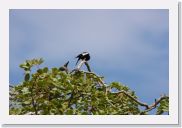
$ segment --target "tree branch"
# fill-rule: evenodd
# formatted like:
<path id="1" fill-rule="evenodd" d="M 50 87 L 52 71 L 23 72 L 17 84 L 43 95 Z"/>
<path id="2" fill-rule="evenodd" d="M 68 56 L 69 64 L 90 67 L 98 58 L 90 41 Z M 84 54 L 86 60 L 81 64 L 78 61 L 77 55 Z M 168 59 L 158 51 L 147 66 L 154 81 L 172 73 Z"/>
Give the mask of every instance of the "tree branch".
<path id="1" fill-rule="evenodd" d="M 144 106 L 146 108 L 145 111 L 142 112 L 147 112 L 157 107 L 157 106 L 162 100 L 167 99 L 170 97 L 163 95 L 165 96 L 162 96 L 158 99 L 156 100 L 155 98 L 155 102 L 150 105 L 147 104 L 140 101 L 136 99 L 126 92 L 122 90 L 123 91 L 116 92 L 111 94 L 118 94 L 122 93 L 127 96 L 141 106 Z"/>
<path id="2" fill-rule="evenodd" d="M 114 92 L 110 94 L 118 94 L 122 93 L 128 97 L 133 100 L 138 104 L 141 106 L 143 106 L 147 108 L 148 110 L 149 106 L 145 103 L 141 102 L 140 101 L 136 99 L 125 91 L 123 90 L 122 90 L 118 92 Z"/>
<path id="3" fill-rule="evenodd" d="M 149 108 L 143 111 L 143 112 L 147 112 L 153 110 L 151 109 L 155 109 L 160 102 L 165 99 L 168 99 L 170 97 L 168 96 L 164 95 L 159 98 L 154 100 L 156 101 L 147 107 Z"/>

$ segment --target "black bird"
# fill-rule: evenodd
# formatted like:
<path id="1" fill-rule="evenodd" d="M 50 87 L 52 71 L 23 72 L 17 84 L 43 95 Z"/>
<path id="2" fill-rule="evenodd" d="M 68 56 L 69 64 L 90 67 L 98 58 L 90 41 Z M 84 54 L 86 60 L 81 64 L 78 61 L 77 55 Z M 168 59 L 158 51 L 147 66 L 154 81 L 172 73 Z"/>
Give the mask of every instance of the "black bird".
<path id="1" fill-rule="evenodd" d="M 60 71 L 64 71 L 68 73 L 68 68 L 69 60 L 68 62 L 64 64 L 64 65 L 59 68 Z"/>
<path id="2" fill-rule="evenodd" d="M 83 60 L 87 61 L 90 60 L 90 56 L 88 52 L 84 52 L 80 54 L 75 58 L 79 58 L 78 59 L 76 63 L 76 66 L 80 59 Z"/>

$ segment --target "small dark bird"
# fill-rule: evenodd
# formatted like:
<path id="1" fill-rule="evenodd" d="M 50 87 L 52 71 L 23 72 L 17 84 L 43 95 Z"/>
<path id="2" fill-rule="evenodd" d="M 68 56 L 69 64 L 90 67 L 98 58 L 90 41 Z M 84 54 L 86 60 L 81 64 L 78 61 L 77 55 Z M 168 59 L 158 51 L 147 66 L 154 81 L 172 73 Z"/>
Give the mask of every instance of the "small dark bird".
<path id="1" fill-rule="evenodd" d="M 63 65 L 63 66 L 59 68 L 60 71 L 64 71 L 68 73 L 68 67 L 67 69 L 69 62 L 68 60 L 68 62 Z"/>
<path id="2" fill-rule="evenodd" d="M 78 59 L 76 63 L 76 66 L 80 59 L 83 60 L 87 61 L 90 60 L 90 56 L 88 52 L 84 52 L 80 54 L 75 58 L 79 58 Z"/>

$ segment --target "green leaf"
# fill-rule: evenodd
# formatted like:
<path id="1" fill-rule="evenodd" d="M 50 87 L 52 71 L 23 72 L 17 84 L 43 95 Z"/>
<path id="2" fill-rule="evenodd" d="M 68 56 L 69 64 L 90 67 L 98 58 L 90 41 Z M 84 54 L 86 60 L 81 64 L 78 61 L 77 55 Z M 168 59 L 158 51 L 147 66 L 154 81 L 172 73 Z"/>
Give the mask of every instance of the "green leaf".
<path id="1" fill-rule="evenodd" d="M 68 110 L 67 110 L 66 114 L 69 115 L 73 115 L 73 111 L 74 110 L 70 109 Z"/>
<path id="2" fill-rule="evenodd" d="M 25 64 L 27 63 L 23 64 L 18 65 L 20 66 L 18 67 L 23 68 L 25 69 L 26 68 L 30 68 Z"/>
<path id="3" fill-rule="evenodd" d="M 43 70 L 42 69 L 38 69 L 37 72 L 41 74 L 43 73 Z"/>
<path id="4" fill-rule="evenodd" d="M 26 73 L 24 79 L 25 81 L 29 81 L 30 77 L 30 74 L 28 73 Z"/>
<path id="5" fill-rule="evenodd" d="M 43 68 L 43 72 L 46 73 L 48 72 L 48 67 L 44 67 L 46 68 Z"/>
<path id="6" fill-rule="evenodd" d="M 113 82 L 110 84 L 111 88 L 115 88 L 119 90 L 122 90 L 122 88 L 120 84 L 116 82 Z"/>
<path id="7" fill-rule="evenodd" d="M 39 86 L 43 86 L 47 84 L 46 83 L 45 81 L 41 81 L 41 80 L 37 82 L 38 87 Z"/>

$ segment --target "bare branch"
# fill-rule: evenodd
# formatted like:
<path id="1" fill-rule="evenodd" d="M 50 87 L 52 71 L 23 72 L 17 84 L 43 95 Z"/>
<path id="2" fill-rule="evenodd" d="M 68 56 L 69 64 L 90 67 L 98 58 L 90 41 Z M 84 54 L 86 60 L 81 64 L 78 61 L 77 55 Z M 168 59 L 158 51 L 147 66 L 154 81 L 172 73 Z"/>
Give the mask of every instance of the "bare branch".
<path id="1" fill-rule="evenodd" d="M 118 92 L 114 92 L 111 94 L 118 94 L 122 93 L 126 95 L 128 97 L 133 100 L 141 106 L 143 106 L 147 108 L 148 110 L 149 106 L 145 103 L 141 102 L 126 92 L 127 91 L 122 90 Z"/>
<path id="2" fill-rule="evenodd" d="M 155 102 L 150 105 L 147 104 L 140 101 L 136 99 L 126 92 L 122 90 L 123 91 L 121 91 L 114 93 L 111 94 L 118 94 L 123 93 L 124 94 L 134 101 L 141 106 L 143 106 L 147 108 L 142 112 L 147 112 L 152 110 L 153 109 L 157 107 L 157 106 L 162 100 L 167 99 L 170 97 L 163 95 L 165 96 L 161 96 L 159 99 L 155 99 Z"/>
<path id="3" fill-rule="evenodd" d="M 145 112 L 151 111 L 151 110 L 156 108 L 157 106 L 162 100 L 167 99 L 170 97 L 165 95 L 163 96 L 159 97 L 161 98 L 155 99 L 155 102 L 147 107 L 149 108 L 144 111 Z"/>

